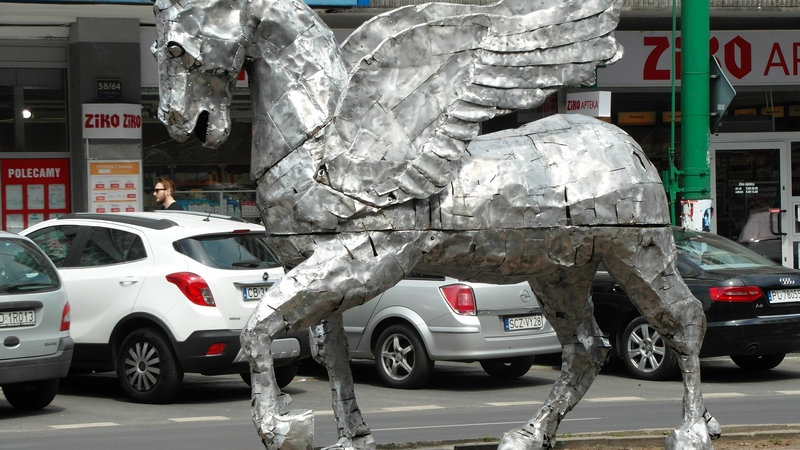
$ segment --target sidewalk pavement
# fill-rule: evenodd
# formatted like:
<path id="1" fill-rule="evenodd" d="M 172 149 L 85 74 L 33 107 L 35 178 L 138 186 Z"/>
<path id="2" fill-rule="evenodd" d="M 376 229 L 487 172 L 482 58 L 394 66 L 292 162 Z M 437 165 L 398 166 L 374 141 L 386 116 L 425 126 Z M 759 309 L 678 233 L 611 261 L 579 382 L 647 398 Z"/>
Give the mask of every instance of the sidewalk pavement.
<path id="1" fill-rule="evenodd" d="M 646 446 L 663 446 L 666 437 L 672 429 L 647 429 L 643 430 L 570 434 L 558 437 L 555 449 L 568 449 L 589 446 L 600 448 L 605 445 L 615 449 Z M 720 440 L 714 442 L 762 441 L 796 439 L 800 439 L 800 424 L 771 424 L 773 425 L 733 426 L 723 426 L 723 434 Z M 378 450 L 497 450 L 497 440 L 490 440 L 484 441 L 448 441 L 378 444 Z"/>

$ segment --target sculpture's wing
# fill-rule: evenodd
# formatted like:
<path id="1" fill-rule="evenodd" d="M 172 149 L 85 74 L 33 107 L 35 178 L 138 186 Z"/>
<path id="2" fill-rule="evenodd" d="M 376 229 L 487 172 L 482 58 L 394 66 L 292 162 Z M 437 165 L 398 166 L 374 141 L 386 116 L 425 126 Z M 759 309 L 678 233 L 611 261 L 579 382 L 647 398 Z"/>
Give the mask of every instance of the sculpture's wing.
<path id="1" fill-rule="evenodd" d="M 402 8 L 375 18 L 356 31 L 341 47 L 351 66 L 349 83 L 342 95 L 317 179 L 335 191 L 375 207 L 381 207 L 415 198 L 426 198 L 444 188 L 453 176 L 450 162 L 460 158 L 469 142 L 479 133 L 480 122 L 517 109 L 527 109 L 539 106 L 548 94 L 563 86 L 593 83 L 596 65 L 611 63 L 621 57 L 622 49 L 612 35 L 619 17 L 622 0 L 505 0 L 491 6 L 432 4 Z"/>

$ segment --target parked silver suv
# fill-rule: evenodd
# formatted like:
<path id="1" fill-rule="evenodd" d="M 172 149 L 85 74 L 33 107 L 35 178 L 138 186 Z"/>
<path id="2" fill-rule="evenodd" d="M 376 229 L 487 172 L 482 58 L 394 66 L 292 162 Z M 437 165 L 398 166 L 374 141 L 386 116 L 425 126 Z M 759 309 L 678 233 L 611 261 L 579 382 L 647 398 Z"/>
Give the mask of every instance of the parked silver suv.
<path id="1" fill-rule="evenodd" d="M 56 395 L 60 378 L 67 376 L 73 351 L 73 342 L 70 336 L 70 307 L 65 289 L 54 266 L 44 253 L 27 238 L 0 230 L 0 343 L 0 386 L 7 401 L 17 409 L 30 410 L 40 409 L 50 404 Z"/>

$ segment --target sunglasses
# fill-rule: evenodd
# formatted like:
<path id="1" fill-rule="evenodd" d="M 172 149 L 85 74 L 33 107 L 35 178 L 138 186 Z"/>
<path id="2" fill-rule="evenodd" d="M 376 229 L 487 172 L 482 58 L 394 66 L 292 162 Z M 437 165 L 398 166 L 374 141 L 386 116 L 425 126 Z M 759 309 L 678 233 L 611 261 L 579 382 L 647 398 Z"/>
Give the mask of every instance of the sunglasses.
<path id="1" fill-rule="evenodd" d="M 163 191 L 167 190 L 167 188 L 156 188 L 152 191 L 156 192 Z"/>

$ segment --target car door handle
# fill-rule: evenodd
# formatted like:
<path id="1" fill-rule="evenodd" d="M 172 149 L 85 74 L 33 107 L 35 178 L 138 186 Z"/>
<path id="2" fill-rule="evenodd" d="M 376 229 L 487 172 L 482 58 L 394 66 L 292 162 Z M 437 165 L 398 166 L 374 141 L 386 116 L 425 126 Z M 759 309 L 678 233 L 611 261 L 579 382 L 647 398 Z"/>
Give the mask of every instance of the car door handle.
<path id="1" fill-rule="evenodd" d="M 119 280 L 120 285 L 129 285 L 137 283 L 139 279 L 135 277 L 124 277 Z"/>
<path id="2" fill-rule="evenodd" d="M 613 293 L 624 293 L 623 289 L 618 285 L 617 286 L 616 284 L 612 286 L 610 290 Z"/>

